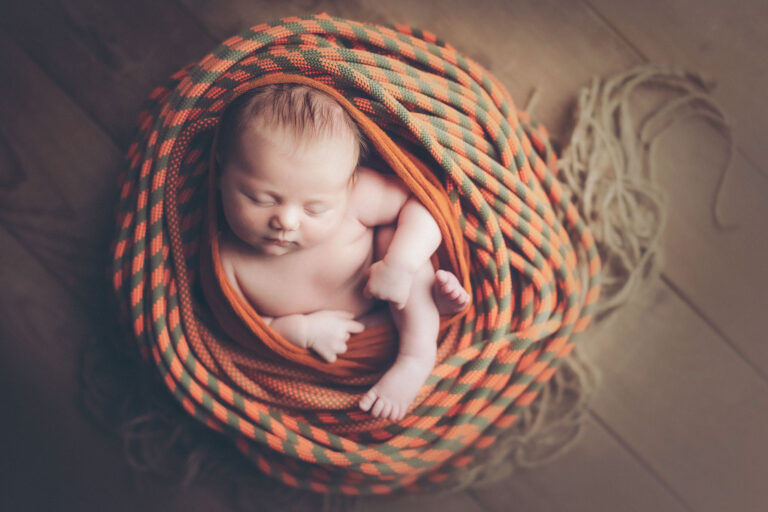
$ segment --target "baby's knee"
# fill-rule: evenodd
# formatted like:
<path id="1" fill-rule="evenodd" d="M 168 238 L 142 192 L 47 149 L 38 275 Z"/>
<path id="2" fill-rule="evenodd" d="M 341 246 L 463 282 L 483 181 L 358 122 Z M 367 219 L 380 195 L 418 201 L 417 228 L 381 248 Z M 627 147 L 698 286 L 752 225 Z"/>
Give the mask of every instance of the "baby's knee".
<path id="1" fill-rule="evenodd" d="M 413 287 L 412 292 L 416 291 L 432 301 L 432 295 L 431 291 L 436 279 L 435 275 L 436 273 L 431 261 L 427 261 L 418 269 L 414 276 Z"/>
<path id="2" fill-rule="evenodd" d="M 424 315 L 431 316 L 434 308 L 436 313 L 436 306 L 432 292 L 435 281 L 435 272 L 430 262 L 427 262 L 415 272 L 408 299 L 405 306 L 406 316 L 410 316 L 418 319 Z"/>

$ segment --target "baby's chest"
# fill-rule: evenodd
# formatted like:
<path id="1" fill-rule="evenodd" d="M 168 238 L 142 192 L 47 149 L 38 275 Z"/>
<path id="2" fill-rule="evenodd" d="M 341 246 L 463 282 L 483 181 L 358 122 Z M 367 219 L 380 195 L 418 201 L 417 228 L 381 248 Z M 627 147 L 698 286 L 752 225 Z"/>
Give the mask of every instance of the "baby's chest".
<path id="1" fill-rule="evenodd" d="M 351 243 L 341 244 L 329 243 L 309 251 L 302 251 L 274 259 L 268 264 L 258 260 L 242 260 L 234 270 L 238 283 L 243 294 L 258 312 L 268 316 L 281 316 L 292 314 L 307 313 L 324 309 L 358 309 L 364 301 L 361 291 L 365 272 L 371 263 L 373 248 L 373 234 L 369 229 Z"/>

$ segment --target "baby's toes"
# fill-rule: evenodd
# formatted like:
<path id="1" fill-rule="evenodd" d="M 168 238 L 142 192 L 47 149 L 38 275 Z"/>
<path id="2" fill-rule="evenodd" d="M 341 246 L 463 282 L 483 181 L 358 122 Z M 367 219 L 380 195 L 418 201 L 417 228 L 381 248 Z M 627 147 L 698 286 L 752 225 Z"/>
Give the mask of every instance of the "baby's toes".
<path id="1" fill-rule="evenodd" d="M 378 398 L 373 406 L 371 413 L 373 416 L 378 418 L 382 416 L 382 412 L 387 404 L 387 402 L 382 397 L 378 397 Z"/>
<path id="2" fill-rule="evenodd" d="M 369 390 L 361 399 L 359 403 L 359 407 L 364 411 L 368 411 L 376 400 L 377 396 L 373 390 Z"/>
<path id="3" fill-rule="evenodd" d="M 386 418 L 390 418 L 393 408 L 393 404 L 389 401 L 385 401 L 384 405 L 381 410 L 380 415 L 380 417 Z"/>
<path id="4" fill-rule="evenodd" d="M 402 405 L 398 404 L 393 404 L 392 408 L 390 412 L 387 417 L 392 421 L 399 421 L 402 417 Z"/>
<path id="5" fill-rule="evenodd" d="M 463 288 L 457 277 L 454 275 L 446 272 L 446 276 L 444 281 L 442 281 L 443 285 L 443 288 L 446 293 L 453 293 L 457 291 L 463 290 Z"/>

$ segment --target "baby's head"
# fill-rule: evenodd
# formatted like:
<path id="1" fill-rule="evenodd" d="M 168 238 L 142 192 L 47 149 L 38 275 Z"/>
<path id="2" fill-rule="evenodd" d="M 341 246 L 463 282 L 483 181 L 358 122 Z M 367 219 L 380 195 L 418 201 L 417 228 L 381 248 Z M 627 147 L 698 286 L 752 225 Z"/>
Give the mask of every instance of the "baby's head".
<path id="1" fill-rule="evenodd" d="M 363 143 L 359 129 L 349 115 L 333 98 L 314 88 L 293 84 L 278 84 L 256 89 L 237 98 L 226 110 L 221 121 L 217 159 L 220 170 L 218 181 L 224 213 L 229 227 L 238 238 L 261 253 L 276 256 L 311 247 L 326 239 L 341 225 Z"/>

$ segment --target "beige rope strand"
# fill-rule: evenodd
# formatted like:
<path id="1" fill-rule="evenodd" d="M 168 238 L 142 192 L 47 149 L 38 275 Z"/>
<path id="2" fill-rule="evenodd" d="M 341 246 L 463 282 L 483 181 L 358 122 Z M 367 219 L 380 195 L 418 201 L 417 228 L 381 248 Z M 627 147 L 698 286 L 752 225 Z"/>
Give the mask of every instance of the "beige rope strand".
<path id="1" fill-rule="evenodd" d="M 658 144 L 670 127 L 694 117 L 707 121 L 721 133 L 726 141 L 727 154 L 713 202 L 714 222 L 719 229 L 732 229 L 736 226 L 723 223 L 719 210 L 719 198 L 732 155 L 733 145 L 731 130 L 721 110 L 709 94 L 712 85 L 694 73 L 648 64 L 602 81 L 595 80 L 579 94 L 576 123 L 570 143 L 559 162 L 560 179 L 568 188 L 597 239 L 604 260 L 603 281 L 606 286 L 596 312 L 597 317 L 627 301 L 642 281 L 647 281 L 658 275 L 662 262 L 661 239 L 667 216 L 664 193 L 656 183 Z M 632 110 L 634 94 L 642 88 L 664 88 L 673 96 L 639 120 L 635 119 Z"/>

